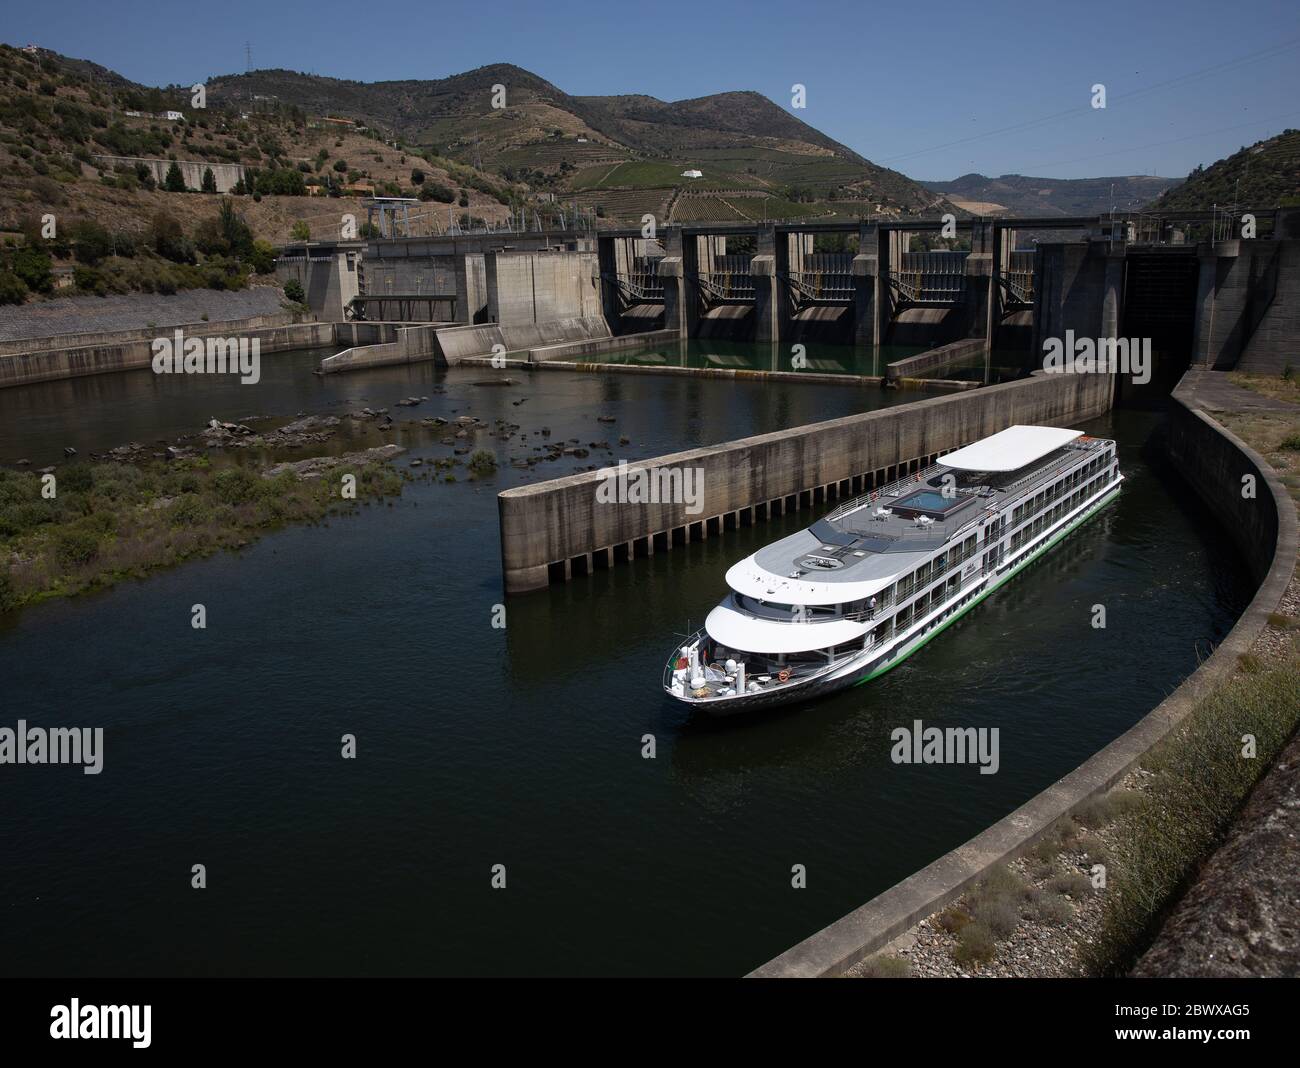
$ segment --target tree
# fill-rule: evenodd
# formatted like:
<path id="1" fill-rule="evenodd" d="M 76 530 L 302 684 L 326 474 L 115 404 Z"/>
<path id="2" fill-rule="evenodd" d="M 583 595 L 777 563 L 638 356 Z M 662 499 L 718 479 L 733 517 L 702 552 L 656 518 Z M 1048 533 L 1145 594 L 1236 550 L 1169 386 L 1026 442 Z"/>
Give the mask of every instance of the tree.
<path id="1" fill-rule="evenodd" d="M 169 192 L 185 192 L 187 187 L 181 171 L 177 162 L 172 161 L 166 173 L 164 184 L 164 189 Z"/>
<path id="2" fill-rule="evenodd" d="M 211 168 L 207 166 L 204 170 L 201 182 L 201 190 L 205 193 L 215 193 L 218 191 L 215 176 Z"/>
<path id="3" fill-rule="evenodd" d="M 301 284 L 296 278 L 291 278 L 284 283 L 284 292 L 286 299 L 293 303 L 302 304 L 305 299 L 305 293 Z"/>
<path id="4" fill-rule="evenodd" d="M 276 260 L 275 249 L 269 242 L 260 239 L 253 241 L 253 246 L 247 260 L 257 274 L 270 274 L 274 269 Z"/>
<path id="5" fill-rule="evenodd" d="M 28 291 L 26 286 L 16 274 L 6 270 L 0 270 L 0 305 L 9 304 L 21 304 L 25 299 Z"/>
<path id="6" fill-rule="evenodd" d="M 53 287 L 52 263 L 49 256 L 40 249 L 28 246 L 18 249 L 14 254 L 12 264 L 13 274 L 17 276 L 28 289 L 38 292 L 49 292 Z"/>
<path id="7" fill-rule="evenodd" d="M 422 169 L 418 168 L 414 168 L 411 172 L 411 180 L 412 184 L 417 186 L 422 184 L 425 180 L 425 175 Z"/>
<path id="8" fill-rule="evenodd" d="M 247 257 L 253 249 L 253 235 L 251 229 L 237 213 L 233 201 L 229 198 L 223 198 L 220 205 L 217 218 L 220 231 L 227 244 L 229 252 L 240 257 Z"/>
<path id="9" fill-rule="evenodd" d="M 155 251 L 160 255 L 174 262 L 181 263 L 194 263 L 195 257 L 193 245 L 186 237 L 180 223 L 172 216 L 165 212 L 159 212 L 154 218 L 152 225 L 152 234 Z"/>
<path id="10" fill-rule="evenodd" d="M 343 173 L 348 172 L 348 166 L 345 160 L 339 159 L 333 163 L 333 168 L 336 172 Z"/>
<path id="11" fill-rule="evenodd" d="M 113 253 L 113 240 L 107 229 L 96 221 L 87 219 L 74 222 L 69 228 L 69 235 L 72 241 L 74 254 L 79 262 L 92 266 L 96 265 Z"/>
<path id="12" fill-rule="evenodd" d="M 305 241 L 310 240 L 311 236 L 310 226 L 307 221 L 301 219 L 294 222 L 291 231 L 291 239 L 299 241 Z"/>

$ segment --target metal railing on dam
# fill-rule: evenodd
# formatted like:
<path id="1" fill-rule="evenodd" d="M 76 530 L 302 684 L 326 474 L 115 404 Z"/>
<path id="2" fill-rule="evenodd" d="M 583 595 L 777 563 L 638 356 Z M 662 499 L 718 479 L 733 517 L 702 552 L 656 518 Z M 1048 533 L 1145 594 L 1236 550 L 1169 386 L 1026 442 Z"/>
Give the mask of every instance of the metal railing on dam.
<path id="1" fill-rule="evenodd" d="M 527 592 L 587 571 L 597 562 L 607 565 L 670 549 L 672 545 L 817 503 L 857 494 L 929 463 L 948 452 L 1017 423 L 1069 426 L 1098 416 L 1112 407 L 1115 377 L 1108 374 L 1037 374 L 1032 377 L 955 395 L 944 396 L 628 464 L 627 475 L 693 472 L 700 492 L 694 502 L 683 499 L 629 500 L 601 492 L 611 474 L 606 471 L 587 472 L 503 491 L 498 496 L 503 571 L 507 593 Z"/>

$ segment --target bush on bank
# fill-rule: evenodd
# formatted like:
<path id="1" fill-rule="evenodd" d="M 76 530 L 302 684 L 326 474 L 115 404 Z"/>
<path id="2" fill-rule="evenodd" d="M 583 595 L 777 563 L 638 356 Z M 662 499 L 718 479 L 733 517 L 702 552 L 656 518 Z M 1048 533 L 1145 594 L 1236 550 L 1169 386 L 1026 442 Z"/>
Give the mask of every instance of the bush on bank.
<path id="1" fill-rule="evenodd" d="M 318 521 L 330 512 L 356 507 L 356 502 L 340 499 L 337 479 L 300 480 L 291 472 L 269 479 L 244 466 L 214 464 L 203 458 L 131 463 L 70 464 L 56 472 L 56 498 L 44 499 L 40 474 L 0 470 L 0 612 L 51 597 L 68 595 L 102 587 L 220 549 L 238 547 L 286 523 Z M 386 465 L 375 463 L 357 469 L 357 499 L 401 494 L 402 478 Z"/>

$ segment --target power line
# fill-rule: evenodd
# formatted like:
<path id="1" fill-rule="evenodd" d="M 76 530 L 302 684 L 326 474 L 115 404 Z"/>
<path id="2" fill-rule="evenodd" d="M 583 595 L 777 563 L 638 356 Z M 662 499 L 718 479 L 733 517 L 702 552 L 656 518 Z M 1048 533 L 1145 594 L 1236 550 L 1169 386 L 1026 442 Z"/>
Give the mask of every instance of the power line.
<path id="1" fill-rule="evenodd" d="M 1295 38 L 1259 51 L 1176 77 L 1160 83 L 1113 97 L 1114 101 L 1125 101 L 1144 96 L 1203 77 L 1225 72 L 1231 68 L 1283 53 L 1300 45 L 1300 38 Z M 1092 108 L 1076 106 L 1056 113 L 930 147 L 876 160 L 880 164 L 887 164 L 966 144 L 986 138 L 1029 129 L 1065 118 L 1076 118 L 1092 112 Z"/>
<path id="2" fill-rule="evenodd" d="M 1146 142 L 1142 144 L 1052 163 L 1023 165 L 1023 170 L 1027 172 L 1048 169 L 1126 153 L 1142 151 L 1148 148 L 1167 145 L 1219 134 L 1266 123 L 1271 123 L 1295 117 L 1300 113 L 1291 112 L 1212 130 L 1199 131 L 1191 135 L 1155 142 Z"/>

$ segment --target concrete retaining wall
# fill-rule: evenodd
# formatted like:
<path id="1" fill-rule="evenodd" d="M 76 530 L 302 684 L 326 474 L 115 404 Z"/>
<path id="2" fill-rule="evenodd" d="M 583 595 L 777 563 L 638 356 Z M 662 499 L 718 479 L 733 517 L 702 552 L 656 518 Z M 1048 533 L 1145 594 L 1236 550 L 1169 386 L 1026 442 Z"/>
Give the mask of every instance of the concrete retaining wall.
<path id="1" fill-rule="evenodd" d="M 436 332 L 438 328 L 433 325 L 393 326 L 393 340 L 358 345 L 323 359 L 318 366 L 321 373 L 326 374 L 373 367 L 422 362 L 436 359 L 439 354 Z"/>
<path id="2" fill-rule="evenodd" d="M 1281 481 L 1252 449 L 1197 408 L 1192 371 L 1174 393 L 1170 409 L 1169 448 L 1198 495 L 1222 518 L 1262 583 L 1248 607 L 1217 649 L 1171 696 L 1129 730 L 1068 775 L 971 840 L 751 973 L 751 977 L 815 977 L 840 975 L 922 919 L 949 904 L 994 866 L 1018 857 L 1035 844 L 1055 822 L 1119 781 L 1150 749 L 1184 719 L 1206 693 L 1233 673 L 1239 655 L 1247 651 L 1283 597 L 1295 565 L 1298 538 L 1295 508 Z M 1242 476 L 1253 475 L 1259 492 L 1253 500 L 1241 497 Z"/>
<path id="3" fill-rule="evenodd" d="M 609 337 L 609 329 L 602 316 L 598 314 L 591 317 L 554 320 L 549 322 L 508 324 L 491 323 L 479 325 L 438 328 L 437 336 L 440 353 L 449 365 L 466 358 L 491 355 L 494 345 L 503 345 L 508 352 L 527 351 L 561 343 L 586 341 Z"/>
<path id="4" fill-rule="evenodd" d="M 1017 423 L 1069 425 L 1102 415 L 1112 405 L 1113 378 L 1107 375 L 1039 374 L 1031 378 L 675 454 L 630 464 L 629 471 L 647 468 L 698 468 L 703 479 L 703 514 L 688 514 L 685 503 L 597 503 L 595 493 L 603 478 L 597 471 L 506 490 L 498 496 L 506 591 L 520 592 L 548 585 L 552 566 L 565 568 L 597 551 L 613 560 L 671 545 L 675 536 L 689 541 L 694 527 L 705 536 L 711 527 L 730 526 L 784 509 L 860 491 L 940 454 Z"/>
<path id="5" fill-rule="evenodd" d="M 985 352 L 986 343 L 981 337 L 954 342 L 886 365 L 886 377 L 892 380 L 905 377 L 912 377 L 939 370 L 945 370 L 960 362 L 970 359 Z"/>
<path id="6" fill-rule="evenodd" d="M 624 335 L 617 337 L 595 338 L 544 346 L 528 350 L 528 360 L 536 362 L 555 360 L 571 360 L 582 356 L 637 349 L 659 345 L 666 346 L 676 346 L 681 342 L 676 330 L 656 330 L 643 333 Z"/>
<path id="7" fill-rule="evenodd" d="M 199 161 L 176 161 L 187 188 L 196 191 L 200 190 L 204 172 L 209 169 L 213 172 L 217 193 L 229 193 L 246 174 L 243 164 Z M 149 168 L 158 186 L 162 187 L 173 161 L 169 159 L 144 158 L 95 155 L 94 159 L 106 169 L 110 170 L 119 164 L 134 168 L 136 164 L 142 163 Z"/>
<path id="8" fill-rule="evenodd" d="M 258 339 L 261 353 L 331 345 L 334 339 L 333 324 L 311 322 L 268 325 L 261 320 L 281 318 L 271 315 L 254 319 L 126 332 L 129 336 L 102 335 L 98 344 L 55 347 L 56 338 L 39 339 L 40 349 L 0 356 L 0 388 L 38 382 L 135 369 L 151 366 L 153 339 L 170 335 L 178 328 L 187 336 L 245 337 Z"/>

